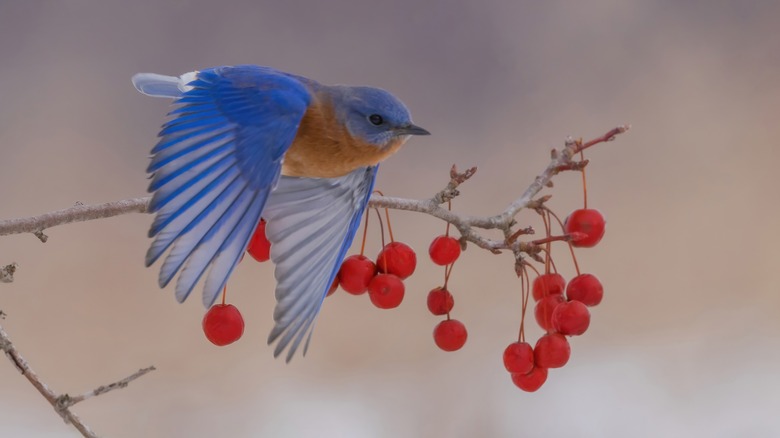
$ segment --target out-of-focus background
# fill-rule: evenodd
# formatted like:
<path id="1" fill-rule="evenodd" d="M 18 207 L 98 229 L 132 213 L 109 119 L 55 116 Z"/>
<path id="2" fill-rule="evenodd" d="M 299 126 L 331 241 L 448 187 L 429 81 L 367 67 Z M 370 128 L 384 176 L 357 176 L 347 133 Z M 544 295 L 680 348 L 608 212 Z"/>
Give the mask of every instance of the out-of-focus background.
<path id="1" fill-rule="evenodd" d="M 586 335 L 572 340 L 573 358 L 535 394 L 514 388 L 500 361 L 503 348 L 517 336 L 520 288 L 509 255 L 496 256 L 471 247 L 456 266 L 450 283 L 457 302 L 452 316 L 468 325 L 469 343 L 458 353 L 444 353 L 433 345 L 431 331 L 438 320 L 425 309 L 426 292 L 442 282 L 443 272 L 427 260 L 427 245 L 445 226 L 436 219 L 401 212 L 392 214 L 395 236 L 418 250 L 419 270 L 408 282 L 405 302 L 393 312 L 374 309 L 366 296 L 355 297 L 340 291 L 325 302 L 308 356 L 286 365 L 265 344 L 274 308 L 272 267 L 244 260 L 229 284 L 229 298 L 246 317 L 246 333 L 239 343 L 219 349 L 206 342 L 199 325 L 204 311 L 198 297 L 178 306 L 171 291 L 157 289 L 156 270 L 142 266 L 151 217 L 138 214 L 53 228 L 45 245 L 31 235 L 0 237 L 0 264 L 19 263 L 16 282 L 0 285 L 0 308 L 9 316 L 1 323 L 37 372 L 57 391 L 79 393 L 153 363 L 159 370 L 121 390 L 78 405 L 74 410 L 101 435 L 109 437 L 319 436 L 331 437 L 406 436 L 761 437 L 780 436 L 780 321 L 778 162 L 780 83 L 780 3 L 771 1 L 491 1 L 473 2 L 257 1 L 227 2 L 138 0 L 134 1 L 0 1 L 0 219 L 32 215 L 72 206 L 144 195 L 148 155 L 168 103 L 140 95 L 130 86 L 130 75 L 142 71 L 176 74 L 213 65 L 251 63 L 268 65 L 325 82 L 382 86 L 401 98 L 433 136 L 416 139 L 383 166 L 377 186 L 389 195 L 426 198 L 445 185 L 450 164 L 480 167 L 453 206 L 461 212 L 483 216 L 501 211 L 546 165 L 551 147 L 560 147 L 567 135 L 593 137 L 621 123 L 633 123 L 632 132 L 589 152 L 589 201 L 608 216 L 608 234 L 596 249 L 580 251 L 581 266 L 600 277 L 607 291 Z M 5 359 L 0 360 L 0 437 L 77 436 Z M 582 203 L 578 174 L 557 177 L 551 205 L 563 216 Z M 573 272 L 564 247 L 557 248 L 557 261 L 569 277 Z M 368 253 L 379 251 L 378 235 L 372 230 Z M 533 214 L 520 219 L 541 229 Z"/>

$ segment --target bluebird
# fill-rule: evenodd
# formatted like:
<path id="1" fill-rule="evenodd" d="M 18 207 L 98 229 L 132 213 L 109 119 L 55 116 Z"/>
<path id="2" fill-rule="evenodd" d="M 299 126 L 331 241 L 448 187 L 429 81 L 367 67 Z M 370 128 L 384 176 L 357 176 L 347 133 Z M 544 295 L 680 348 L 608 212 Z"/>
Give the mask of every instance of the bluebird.
<path id="1" fill-rule="evenodd" d="M 291 359 L 305 337 L 304 354 L 324 298 L 352 242 L 373 189 L 380 162 L 397 152 L 411 135 L 429 135 L 427 130 L 413 124 L 408 110 L 400 100 L 380 88 L 321 84 L 313 80 L 262 66 L 220 66 L 175 77 L 148 73 L 137 73 L 131 80 L 138 91 L 149 96 L 173 98 L 174 108 L 159 133 L 159 141 L 151 151 L 149 191 L 153 194 L 148 210 L 156 214 L 148 234 L 154 239 L 145 257 L 148 267 L 167 252 L 159 272 L 159 286 L 164 287 L 179 273 L 174 296 L 182 303 L 205 274 L 202 302 L 208 308 L 213 304 L 242 256 L 262 215 L 267 221 L 266 233 L 270 243 L 276 278 L 274 325 L 268 337 L 269 345 L 275 342 L 274 357 L 287 350 L 286 361 Z"/>

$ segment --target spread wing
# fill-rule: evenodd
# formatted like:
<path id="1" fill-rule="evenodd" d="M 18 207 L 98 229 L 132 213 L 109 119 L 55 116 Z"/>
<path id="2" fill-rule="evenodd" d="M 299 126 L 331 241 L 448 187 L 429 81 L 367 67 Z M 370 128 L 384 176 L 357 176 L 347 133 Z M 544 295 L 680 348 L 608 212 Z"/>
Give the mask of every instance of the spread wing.
<path id="1" fill-rule="evenodd" d="M 164 288 L 179 271 L 176 293 L 177 300 L 184 301 L 207 269 L 202 301 L 207 308 L 214 302 L 243 253 L 258 222 L 270 193 L 279 178 L 282 158 L 294 139 L 301 120 L 311 99 L 308 89 L 298 80 L 269 68 L 254 66 L 217 67 L 198 72 L 174 103 L 177 107 L 169 113 L 171 119 L 162 128 L 159 141 L 152 151 L 152 158 L 148 170 L 152 175 L 149 191 L 154 193 L 149 210 L 157 214 L 148 235 L 155 238 L 145 257 L 148 267 L 170 249 L 160 269 L 159 284 Z"/>
<path id="2" fill-rule="evenodd" d="M 308 333 L 304 354 L 307 350 L 313 324 L 328 290 L 355 235 L 372 191 L 378 167 L 362 167 L 342 177 L 336 178 L 302 178 L 282 176 L 268 201 L 263 216 L 267 220 L 266 233 L 271 243 L 271 258 L 276 265 L 275 276 L 277 281 L 276 294 L 277 303 L 274 313 L 275 326 L 268 337 L 269 345 L 278 339 L 274 352 L 276 357 L 289 347 L 286 360 L 291 359 L 304 337 Z"/>

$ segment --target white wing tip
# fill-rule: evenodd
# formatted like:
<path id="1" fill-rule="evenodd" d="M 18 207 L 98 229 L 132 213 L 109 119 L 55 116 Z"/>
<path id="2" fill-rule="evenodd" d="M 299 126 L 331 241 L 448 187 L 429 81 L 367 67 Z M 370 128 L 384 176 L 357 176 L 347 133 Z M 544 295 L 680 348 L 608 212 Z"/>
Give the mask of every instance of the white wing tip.
<path id="1" fill-rule="evenodd" d="M 132 76 L 131 80 L 135 88 L 143 94 L 154 97 L 162 97 L 173 98 L 178 97 L 189 88 L 184 86 L 183 80 L 185 76 L 197 73 L 195 72 L 182 75 L 182 78 L 152 73 L 138 73 Z"/>
<path id="2" fill-rule="evenodd" d="M 189 72 L 182 75 L 179 78 L 178 88 L 183 92 L 186 92 L 194 88 L 188 84 L 193 81 L 197 78 L 198 71 L 192 71 L 194 72 Z"/>

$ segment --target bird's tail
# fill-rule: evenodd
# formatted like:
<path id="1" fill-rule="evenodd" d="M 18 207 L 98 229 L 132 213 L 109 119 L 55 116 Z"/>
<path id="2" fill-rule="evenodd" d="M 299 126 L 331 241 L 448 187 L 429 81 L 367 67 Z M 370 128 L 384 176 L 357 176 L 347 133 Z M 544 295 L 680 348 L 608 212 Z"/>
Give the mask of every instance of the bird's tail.
<path id="1" fill-rule="evenodd" d="M 184 74 L 180 77 L 169 76 L 152 73 L 141 73 L 135 74 L 132 78 L 132 82 L 136 89 L 143 94 L 155 97 L 160 97 L 175 98 L 181 96 L 182 93 L 188 89 L 187 83 L 195 79 L 196 72 Z"/>

